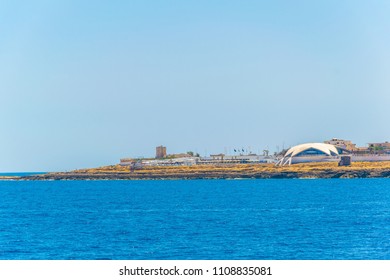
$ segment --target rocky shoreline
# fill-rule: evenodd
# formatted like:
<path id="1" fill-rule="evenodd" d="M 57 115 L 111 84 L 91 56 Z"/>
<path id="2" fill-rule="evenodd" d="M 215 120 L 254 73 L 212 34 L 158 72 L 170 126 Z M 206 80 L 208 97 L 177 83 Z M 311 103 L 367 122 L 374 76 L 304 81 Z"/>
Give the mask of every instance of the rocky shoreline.
<path id="1" fill-rule="evenodd" d="M 3 180 L 18 180 L 22 178 L 23 177 L 17 176 L 0 176 L 0 181 Z"/>
<path id="2" fill-rule="evenodd" d="M 338 167 L 336 163 L 316 163 L 304 164 L 282 167 L 278 167 L 268 164 L 251 164 L 229 165 L 186 166 L 147 167 L 135 170 L 131 170 L 127 167 L 116 165 L 90 169 L 77 170 L 70 172 L 63 172 L 49 173 L 41 175 L 13 178 L 15 180 L 164 180 L 187 179 L 191 180 L 196 179 L 289 179 L 294 178 L 298 179 L 313 178 L 390 178 L 390 162 L 360 163 L 357 162 L 347 167 Z"/>

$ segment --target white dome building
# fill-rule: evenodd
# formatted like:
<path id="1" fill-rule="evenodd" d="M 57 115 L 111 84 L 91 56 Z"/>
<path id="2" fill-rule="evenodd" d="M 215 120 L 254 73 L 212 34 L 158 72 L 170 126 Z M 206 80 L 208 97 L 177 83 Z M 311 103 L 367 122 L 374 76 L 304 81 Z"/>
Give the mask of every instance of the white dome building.
<path id="1" fill-rule="evenodd" d="M 291 165 L 295 163 L 316 162 L 335 161 L 339 161 L 340 157 L 339 155 L 343 152 L 343 149 L 330 144 L 318 143 L 307 143 L 305 144 L 298 145 L 289 149 L 283 157 L 283 158 L 279 160 L 276 164 L 278 166 L 283 166 L 287 164 Z"/>

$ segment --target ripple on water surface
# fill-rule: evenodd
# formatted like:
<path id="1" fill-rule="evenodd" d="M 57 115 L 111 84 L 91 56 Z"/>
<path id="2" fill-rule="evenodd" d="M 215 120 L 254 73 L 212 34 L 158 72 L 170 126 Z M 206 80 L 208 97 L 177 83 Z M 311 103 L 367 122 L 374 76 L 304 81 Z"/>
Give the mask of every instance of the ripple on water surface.
<path id="1" fill-rule="evenodd" d="M 332 180 L 211 180 L 141 181 L 43 181 L 23 182 L 1 181 L 0 188 L 0 258 L 5 259 L 390 259 L 390 179 L 368 179 L 346 180 L 336 179 Z"/>

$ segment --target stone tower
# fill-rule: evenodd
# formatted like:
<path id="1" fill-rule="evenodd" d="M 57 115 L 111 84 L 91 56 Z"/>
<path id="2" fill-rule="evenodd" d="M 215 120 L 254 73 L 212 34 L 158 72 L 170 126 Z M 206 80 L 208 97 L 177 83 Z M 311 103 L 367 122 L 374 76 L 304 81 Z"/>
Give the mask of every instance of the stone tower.
<path id="1" fill-rule="evenodd" d="M 156 146 L 156 158 L 159 159 L 166 157 L 167 153 L 166 155 L 166 147 L 162 146 L 158 146 L 157 148 Z"/>

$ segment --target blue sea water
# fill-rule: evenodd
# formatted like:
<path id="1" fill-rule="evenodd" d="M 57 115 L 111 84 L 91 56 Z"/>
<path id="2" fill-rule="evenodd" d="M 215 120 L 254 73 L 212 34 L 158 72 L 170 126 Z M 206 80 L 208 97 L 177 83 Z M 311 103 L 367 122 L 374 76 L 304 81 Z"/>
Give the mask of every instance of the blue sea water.
<path id="1" fill-rule="evenodd" d="M 0 259 L 223 259 L 390 259 L 390 179 L 360 179 L 288 180 L 195 180 L 143 181 L 0 181 Z"/>

